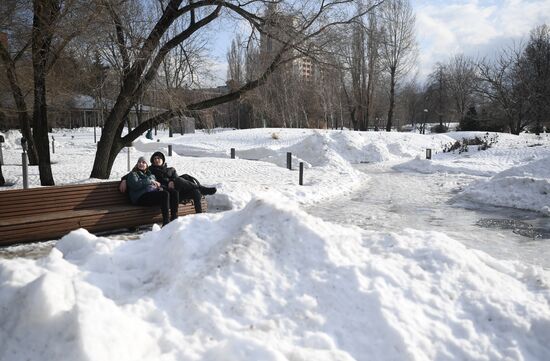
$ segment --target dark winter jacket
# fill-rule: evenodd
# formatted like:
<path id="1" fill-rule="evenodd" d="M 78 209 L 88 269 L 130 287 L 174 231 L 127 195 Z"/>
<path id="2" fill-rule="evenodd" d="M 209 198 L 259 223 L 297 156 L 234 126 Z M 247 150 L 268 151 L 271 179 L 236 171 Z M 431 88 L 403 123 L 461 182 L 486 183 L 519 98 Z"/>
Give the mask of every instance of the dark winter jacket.
<path id="1" fill-rule="evenodd" d="M 127 174 L 126 178 L 128 186 L 128 192 L 132 203 L 136 204 L 139 198 L 144 194 L 150 191 L 155 191 L 159 190 L 152 184 L 156 179 L 154 175 L 148 170 L 144 172 L 137 170 L 138 171 L 133 171 Z"/>
<path id="2" fill-rule="evenodd" d="M 167 187 L 170 181 L 175 181 L 178 176 L 176 171 L 173 167 L 168 167 L 164 164 L 161 166 L 150 165 L 149 169 L 154 176 L 155 176 L 156 180 L 160 182 L 162 186 Z"/>

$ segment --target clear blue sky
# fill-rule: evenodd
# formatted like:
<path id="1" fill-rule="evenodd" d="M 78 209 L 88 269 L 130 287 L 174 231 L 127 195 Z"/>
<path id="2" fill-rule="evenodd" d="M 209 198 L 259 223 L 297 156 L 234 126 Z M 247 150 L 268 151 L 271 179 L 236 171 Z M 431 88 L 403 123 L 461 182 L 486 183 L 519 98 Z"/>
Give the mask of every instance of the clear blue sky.
<path id="1" fill-rule="evenodd" d="M 419 80 L 423 80 L 437 62 L 445 62 L 455 54 L 462 53 L 473 56 L 491 56 L 500 49 L 506 46 L 510 46 L 515 42 L 528 39 L 529 31 L 538 25 L 545 23 L 550 25 L 550 0 L 451 0 L 447 1 L 439 0 L 410 0 L 416 15 L 417 38 L 420 50 L 418 60 Z M 224 21 L 217 24 L 212 31 L 212 52 L 215 58 L 212 73 L 217 75 L 215 84 L 219 85 L 224 84 L 226 77 L 226 55 L 230 42 L 238 28 L 237 24 Z"/>

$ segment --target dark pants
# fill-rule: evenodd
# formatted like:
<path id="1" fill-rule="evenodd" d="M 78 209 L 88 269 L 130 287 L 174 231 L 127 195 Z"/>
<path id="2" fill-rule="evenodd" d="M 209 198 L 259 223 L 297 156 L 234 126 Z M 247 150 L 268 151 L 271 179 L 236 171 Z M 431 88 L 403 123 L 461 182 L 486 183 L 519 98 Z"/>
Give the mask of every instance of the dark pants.
<path id="1" fill-rule="evenodd" d="M 188 199 L 192 199 L 194 203 L 195 211 L 197 213 L 202 213 L 202 207 L 201 203 L 202 195 L 200 191 L 200 187 L 196 183 L 186 180 L 181 177 L 177 177 L 175 181 L 175 189 L 177 189 L 179 193 L 179 199 L 181 200 Z"/>
<path id="2" fill-rule="evenodd" d="M 163 226 L 167 224 L 172 220 L 178 218 L 178 213 L 179 195 L 177 191 L 168 189 L 169 190 L 155 191 L 147 192 L 140 197 L 137 201 L 138 205 L 146 206 L 150 206 L 159 205 L 161 209 L 163 220 Z M 171 217 L 169 217 L 169 209 L 171 214 Z"/>

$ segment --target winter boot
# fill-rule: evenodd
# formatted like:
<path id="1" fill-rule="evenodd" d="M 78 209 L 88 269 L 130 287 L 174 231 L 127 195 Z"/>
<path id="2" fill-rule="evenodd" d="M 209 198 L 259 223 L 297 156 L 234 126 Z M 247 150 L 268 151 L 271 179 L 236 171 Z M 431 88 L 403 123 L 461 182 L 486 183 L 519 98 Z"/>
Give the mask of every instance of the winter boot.
<path id="1" fill-rule="evenodd" d="M 200 186 L 199 189 L 201 194 L 204 195 L 212 195 L 216 193 L 217 189 L 214 187 L 210 187 Z"/>

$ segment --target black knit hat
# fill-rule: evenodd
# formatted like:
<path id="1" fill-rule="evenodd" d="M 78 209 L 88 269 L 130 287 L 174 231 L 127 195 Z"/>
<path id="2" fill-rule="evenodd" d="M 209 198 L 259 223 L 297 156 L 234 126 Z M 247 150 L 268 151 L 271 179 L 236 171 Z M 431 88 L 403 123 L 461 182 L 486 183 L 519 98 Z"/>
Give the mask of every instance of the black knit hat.
<path id="1" fill-rule="evenodd" d="M 153 165 L 153 158 L 158 156 L 159 157 L 162 159 L 164 165 L 165 161 L 165 157 L 163 153 L 159 151 L 158 151 L 154 153 L 153 153 L 150 159 L 150 161 Z"/>

